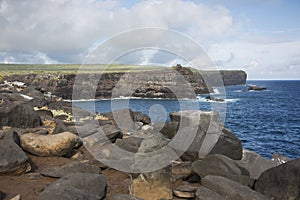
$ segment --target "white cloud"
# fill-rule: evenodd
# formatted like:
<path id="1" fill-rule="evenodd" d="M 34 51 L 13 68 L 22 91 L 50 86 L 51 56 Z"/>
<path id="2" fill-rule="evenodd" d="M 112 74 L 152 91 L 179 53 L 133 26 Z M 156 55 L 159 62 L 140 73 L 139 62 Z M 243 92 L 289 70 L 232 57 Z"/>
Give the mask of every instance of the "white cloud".
<path id="1" fill-rule="evenodd" d="M 2 0 L 0 3 L 0 24 L 1 28 L 0 45 L 0 51 L 9 53 L 24 52 L 28 53 L 35 52 L 42 52 L 50 58 L 59 62 L 81 62 L 84 54 L 96 43 L 103 40 L 112 35 L 131 29 L 141 27 L 158 27 L 174 29 L 189 35 L 201 42 L 221 35 L 229 29 L 232 24 L 232 18 L 224 7 L 210 7 L 203 4 L 180 0 L 164 1 L 142 1 L 128 8 L 123 6 L 120 1 L 75 0 L 77 1 L 65 0 L 61 1 L 55 0 L 46 0 L 42 1 L 34 0 L 27 1 L 9 0 Z M 130 40 L 124 42 L 130 43 Z M 17 60 L 20 55 L 14 59 Z"/>
<path id="2" fill-rule="evenodd" d="M 251 42 L 237 41 L 211 45 L 209 50 L 209 54 L 214 60 L 218 60 L 217 64 L 220 65 L 217 67 L 224 69 L 243 69 L 248 72 L 248 77 L 251 79 L 279 79 L 283 78 L 288 79 L 299 79 L 300 75 L 300 41 L 277 42 L 275 43 L 257 43 Z M 228 58 L 232 58 L 232 53 L 234 56 L 233 60 Z"/>
<path id="3" fill-rule="evenodd" d="M 241 1 L 230 0 L 222 1 L 217 0 L 211 1 L 200 1 L 172 0 L 168 1 L 160 0 L 147 0 L 129 4 L 125 1 L 73 0 L 30 0 L 26 1 L 10 0 L 0 0 L 0 62 L 13 63 L 81 63 L 87 54 L 108 38 L 121 32 L 143 27 L 156 27 L 176 30 L 192 38 L 199 44 L 207 48 L 209 54 L 221 69 L 243 69 L 247 71 L 250 78 L 288 78 L 300 79 L 300 54 L 299 29 L 278 31 L 273 33 L 256 30 L 251 30 L 246 19 L 239 18 L 240 16 L 233 16 L 231 12 L 221 4 L 232 5 Z M 175 40 L 171 40 L 170 46 L 180 49 L 190 56 L 187 61 L 179 57 L 159 51 L 132 53 L 122 57 L 117 61 L 122 62 L 145 64 L 174 64 L 192 61 L 197 64 L 203 64 L 203 60 L 194 49 Z M 147 38 L 153 38 L 153 33 L 144 32 L 143 34 L 129 37 L 112 45 L 116 50 L 123 49 L 141 41 L 145 45 Z M 164 37 L 158 34 L 156 43 L 164 43 Z M 253 5 L 260 2 L 257 0 L 250 0 L 245 3 Z M 278 3 L 277 0 L 268 0 L 269 3 Z M 246 27 L 247 32 L 242 29 Z"/>
<path id="4" fill-rule="evenodd" d="M 20 52 L 8 52 L 10 53 L 4 52 L 0 52 L 0 58 L 1 62 L 6 64 L 11 63 L 36 63 L 53 64 L 58 63 L 58 62 L 48 57 L 45 53 L 39 52 L 34 53 L 32 52 L 28 53 Z"/>

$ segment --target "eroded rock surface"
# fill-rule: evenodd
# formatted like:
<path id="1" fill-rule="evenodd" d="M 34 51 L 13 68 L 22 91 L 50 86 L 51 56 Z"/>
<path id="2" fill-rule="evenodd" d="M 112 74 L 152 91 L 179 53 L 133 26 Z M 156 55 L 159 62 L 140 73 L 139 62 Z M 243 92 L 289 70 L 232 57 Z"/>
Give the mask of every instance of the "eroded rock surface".
<path id="1" fill-rule="evenodd" d="M 32 169 L 31 168 L 28 157 L 17 144 L 13 141 L 0 139 L 0 175 L 2 174 L 10 175 L 8 174 L 17 175 L 27 172 L 28 172 Z"/>
<path id="2" fill-rule="evenodd" d="M 31 133 L 25 134 L 20 137 L 20 143 L 22 148 L 28 152 L 38 156 L 62 156 L 67 154 L 72 151 L 72 149 L 79 146 L 80 145 L 80 141 L 79 137 L 69 132 L 65 132 L 61 133 L 52 135 L 39 135 Z"/>

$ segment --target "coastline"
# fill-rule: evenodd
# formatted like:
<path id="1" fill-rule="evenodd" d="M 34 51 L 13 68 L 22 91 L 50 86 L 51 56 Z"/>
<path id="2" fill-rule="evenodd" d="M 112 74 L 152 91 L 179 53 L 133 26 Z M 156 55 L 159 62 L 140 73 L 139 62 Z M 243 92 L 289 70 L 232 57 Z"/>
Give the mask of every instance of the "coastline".
<path id="1" fill-rule="evenodd" d="M 88 112 L 78 108 L 76 112 L 80 116 L 75 122 L 69 119 L 74 118 L 72 103 L 63 101 L 54 97 L 44 95 L 33 87 L 29 87 L 22 90 L 22 95 L 14 89 L 12 93 L 0 93 L 2 101 L 0 107 L 12 108 L 10 112 L 6 109 L 6 115 L 2 115 L 0 140 L 1 144 L 0 149 L 3 154 L 1 163 L 9 161 L 14 163 L 15 167 L 1 165 L 1 173 L 0 190 L 5 198 L 9 199 L 21 193 L 22 199 L 44 199 L 57 197 L 62 190 L 69 190 L 73 187 L 63 182 L 64 186 L 57 188 L 53 186 L 56 182 L 68 179 L 72 180 L 72 185 L 79 184 L 75 181 L 80 177 L 95 185 L 102 183 L 96 194 L 89 193 L 87 188 L 80 188 L 84 195 L 93 195 L 97 198 L 113 199 L 117 195 L 124 194 L 129 195 L 130 191 L 129 186 L 134 187 L 133 183 L 150 185 L 155 188 L 156 184 L 167 189 L 166 197 L 171 195 L 173 199 L 188 196 L 194 198 L 206 198 L 212 195 L 233 195 L 227 190 L 215 188 L 222 188 L 222 184 L 231 185 L 235 192 L 234 196 L 238 193 L 258 199 L 266 199 L 271 196 L 283 199 L 292 195 L 286 188 L 293 188 L 292 192 L 297 192 L 297 179 L 290 179 L 297 176 L 299 159 L 292 160 L 282 155 L 274 155 L 273 159 L 267 160 L 254 152 L 243 149 L 240 141 L 233 132 L 225 128 L 215 113 L 200 111 L 195 112 L 189 111 L 182 113 L 171 113 L 171 121 L 163 125 L 157 124 L 160 131 L 157 131 L 155 124 L 151 124 L 151 119 L 145 114 L 128 110 L 117 112 L 125 128 L 116 126 L 116 120 L 111 113 L 92 117 Z M 100 128 L 104 130 L 107 137 L 103 142 L 110 142 L 112 146 L 101 145 L 99 151 L 105 150 L 110 152 L 110 148 L 117 146 L 131 152 L 146 151 L 141 149 L 141 145 L 151 144 L 159 138 L 159 144 L 165 145 L 177 134 L 181 116 L 192 126 L 199 127 L 204 131 L 196 134 L 196 138 L 188 149 L 171 166 L 171 176 L 166 183 L 161 173 L 152 173 L 159 182 L 152 180 L 146 181 L 140 178 L 150 173 L 142 173 L 137 176 L 115 170 L 93 157 L 82 143 L 91 142 L 90 137 L 98 131 L 90 126 L 95 118 Z M 206 135 L 207 123 L 196 124 L 194 118 L 198 113 L 205 118 L 210 119 L 217 125 L 219 138 L 205 157 L 198 157 L 199 149 L 194 147 L 202 146 L 202 137 Z M 67 152 L 65 146 L 61 152 L 46 151 L 25 141 L 29 140 L 38 141 L 38 145 L 46 147 L 54 145 L 56 150 L 64 137 L 68 137 Z M 142 199 L 152 199 L 151 194 L 159 194 L 145 188 L 138 188 L 130 195 L 139 195 L 143 192 Z M 293 167 L 297 170 L 286 174 L 278 180 L 266 179 L 267 173 L 276 174 Z M 149 134 L 146 141 L 136 140 L 132 137 L 142 133 Z M 12 154 L 21 156 L 16 163 L 9 159 Z M 226 175 L 220 168 L 224 167 L 226 163 L 230 163 Z M 48 138 L 52 142 L 45 144 L 39 138 Z M 132 119 L 134 123 L 130 130 L 126 130 Z M 281 193 L 271 193 L 275 186 Z M 14 123 L 10 124 L 10 116 L 14 116 Z M 129 161 L 121 157 L 122 163 Z M 75 193 L 69 194 L 74 197 L 79 194 Z M 73 170 L 81 173 L 74 175 Z M 63 169 L 64 175 L 59 175 Z M 42 108 L 34 111 L 35 107 Z M 56 141 L 55 136 L 61 138 Z M 242 171 L 235 171 L 236 167 Z M 203 190 L 211 192 L 206 194 Z M 79 131 L 83 130 L 84 136 Z M 175 153 L 180 151 L 175 148 Z M 41 109 L 45 106 L 49 109 Z M 7 116 L 7 120 L 2 120 Z M 91 181 L 88 177 L 93 177 Z M 283 183 L 278 185 L 278 181 Z M 2 148 L 6 148 L 4 152 Z M 283 194 L 287 196 L 279 196 Z"/>

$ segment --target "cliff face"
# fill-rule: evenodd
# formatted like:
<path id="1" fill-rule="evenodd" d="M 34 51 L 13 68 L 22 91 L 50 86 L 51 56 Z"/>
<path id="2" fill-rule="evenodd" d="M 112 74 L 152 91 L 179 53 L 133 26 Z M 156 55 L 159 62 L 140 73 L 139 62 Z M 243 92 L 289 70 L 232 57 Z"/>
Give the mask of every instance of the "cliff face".
<path id="1" fill-rule="evenodd" d="M 217 72 L 202 73 L 192 72 L 190 68 L 180 67 L 168 68 L 161 70 L 142 72 L 116 73 L 105 73 L 100 76 L 96 74 L 85 74 L 78 76 L 75 74 L 39 74 L 17 75 L 12 75 L 4 78 L 8 81 L 20 81 L 25 83 L 30 86 L 34 86 L 44 92 L 50 92 L 65 99 L 72 99 L 72 94 L 75 78 L 81 79 L 77 82 L 80 88 L 79 93 L 74 99 L 83 99 L 96 98 L 98 99 L 125 96 L 156 98 L 194 98 L 196 94 L 205 94 L 210 92 L 212 86 L 218 86 L 218 80 L 214 81 Z M 220 71 L 220 73 L 225 85 L 236 85 L 245 84 L 246 80 L 246 73 L 242 71 Z M 92 82 L 97 80 L 97 87 L 95 95 L 92 97 L 89 90 L 92 88 Z M 209 81 L 209 85 L 205 84 L 208 79 Z"/>
<path id="2" fill-rule="evenodd" d="M 217 86 L 222 86 L 224 83 L 224 86 L 233 85 L 242 85 L 246 83 L 247 75 L 245 71 L 239 70 L 222 70 L 218 71 L 213 71 L 205 72 L 205 71 L 202 73 L 205 78 L 206 82 L 209 82 L 212 86 L 216 87 Z M 220 82 L 218 79 L 219 76 L 223 81 L 224 82 Z"/>

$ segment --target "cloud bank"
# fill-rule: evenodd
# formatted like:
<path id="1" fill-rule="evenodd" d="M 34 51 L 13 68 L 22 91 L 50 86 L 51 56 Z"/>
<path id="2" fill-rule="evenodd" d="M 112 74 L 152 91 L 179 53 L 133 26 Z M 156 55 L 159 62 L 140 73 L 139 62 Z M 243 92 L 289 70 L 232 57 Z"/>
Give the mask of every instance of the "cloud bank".
<path id="1" fill-rule="evenodd" d="M 282 73 L 288 78 L 300 78 L 299 72 L 300 60 L 297 52 L 300 52 L 300 43 L 297 30 L 292 40 L 288 37 L 276 37 L 272 40 L 268 37 L 255 40 L 243 32 L 243 23 L 225 6 L 219 3 L 213 4 L 208 4 L 204 2 L 179 0 L 163 1 L 158 0 L 131 2 L 125 1 L 73 0 L 45 0 L 41 1 L 35 0 L 22 1 L 14 0 L 0 0 L 0 62 L 5 63 L 81 63 L 88 54 L 100 44 L 112 36 L 121 32 L 144 27 L 156 27 L 175 30 L 190 37 L 205 48 L 218 67 L 222 69 L 245 69 L 249 74 L 251 78 L 282 78 Z M 172 64 L 181 60 L 171 59 L 166 63 L 162 57 L 167 55 L 157 52 L 141 52 L 131 56 L 133 61 L 137 64 L 147 64 L 151 63 Z M 119 44 L 121 46 L 137 40 L 133 37 Z M 129 56 L 125 61 L 130 62 Z"/>

